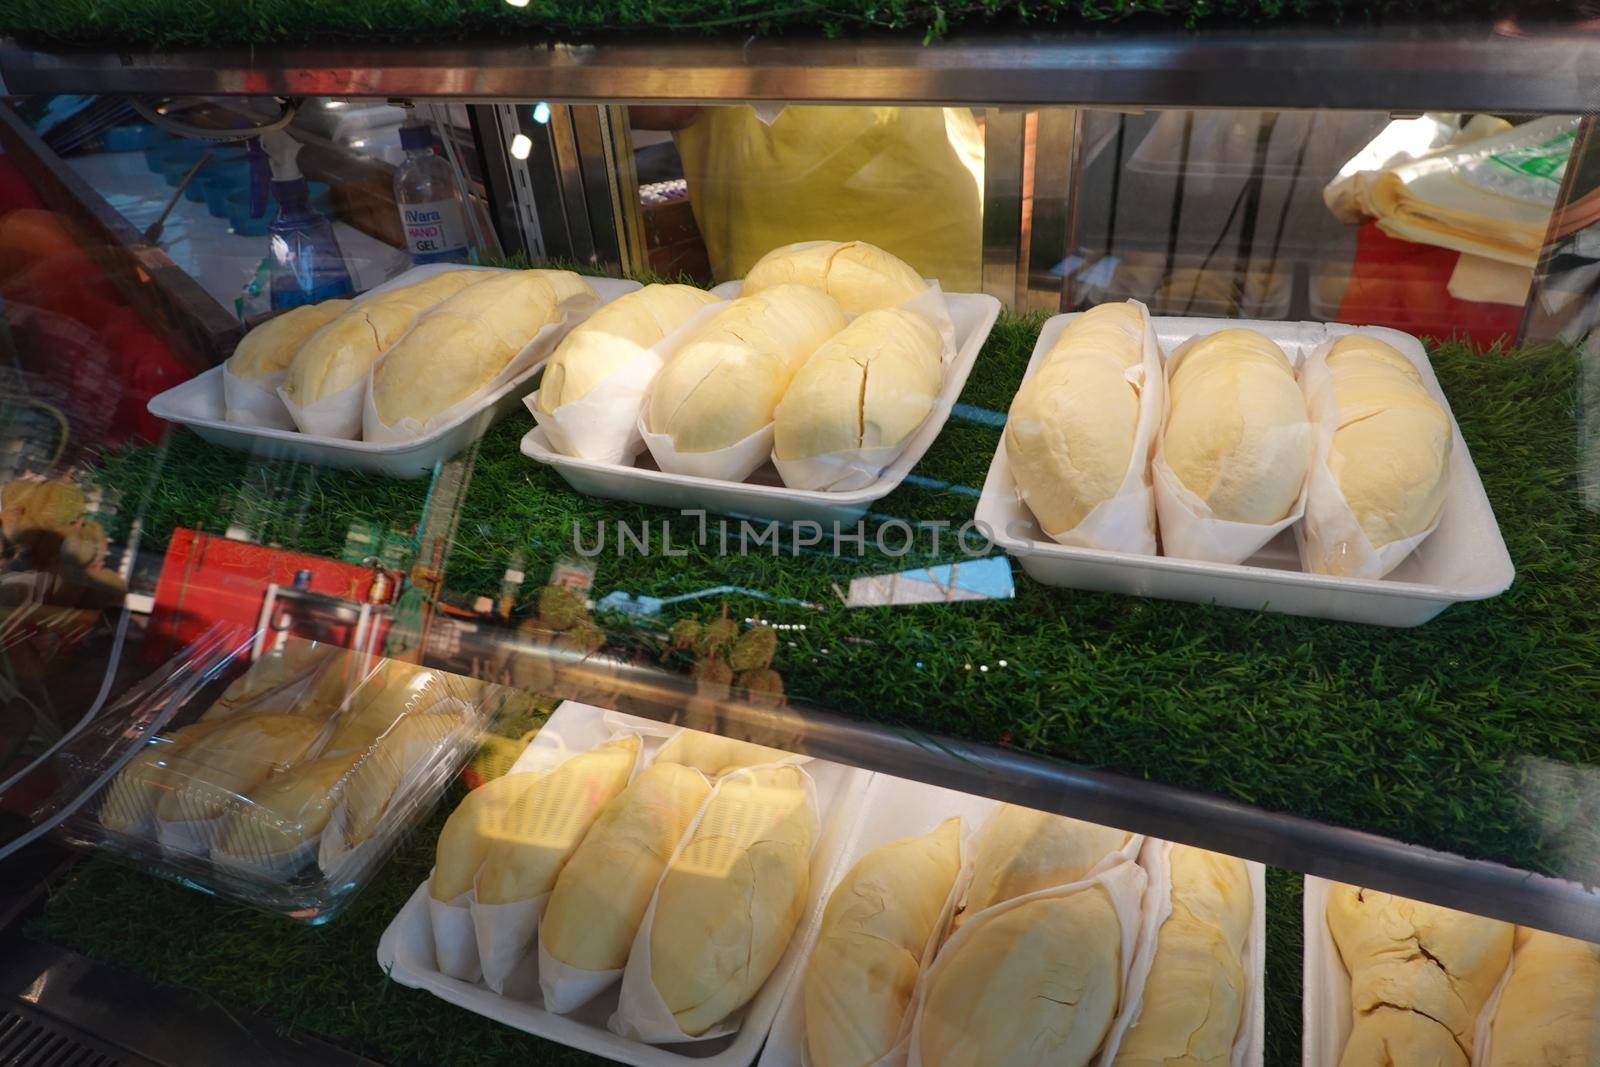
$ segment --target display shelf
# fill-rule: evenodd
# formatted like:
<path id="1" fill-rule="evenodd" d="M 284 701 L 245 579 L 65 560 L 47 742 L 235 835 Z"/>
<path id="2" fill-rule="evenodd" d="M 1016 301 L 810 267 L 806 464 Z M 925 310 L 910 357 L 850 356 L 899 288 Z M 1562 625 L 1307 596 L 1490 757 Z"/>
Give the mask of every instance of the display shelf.
<path id="1" fill-rule="evenodd" d="M 670 597 L 734 585 L 817 607 L 786 606 L 757 596 L 710 594 L 643 621 L 602 614 L 612 651 L 651 661 L 673 620 L 720 611 L 795 624 L 775 664 L 795 702 L 841 714 L 828 729 L 812 724 L 826 755 L 918 778 L 970 773 L 960 786 L 985 793 L 1022 780 L 1015 798 L 1280 864 L 1581 933 L 1594 930 L 1600 911 L 1576 884 L 1525 877 L 1513 868 L 1585 878 L 1591 827 L 1538 796 L 1570 767 L 1600 760 L 1591 718 L 1596 693 L 1574 666 L 1600 658 L 1600 521 L 1581 504 L 1572 418 L 1580 382 L 1576 352 L 1558 345 L 1487 354 L 1449 343 L 1434 347 L 1434 364 L 1480 470 L 1519 575 L 1510 592 L 1486 602 L 1458 606 L 1417 630 L 1401 631 L 1045 588 L 1017 572 L 1015 599 L 914 607 L 845 609 L 836 592 L 853 577 L 929 564 L 930 558 L 719 556 L 697 547 L 671 565 L 637 555 L 598 558 L 594 600 L 613 593 Z M 239 510 L 264 517 L 255 537 L 313 554 L 337 555 L 345 534 L 340 516 L 360 515 L 385 526 L 417 521 L 427 486 L 253 461 L 177 433 L 165 447 L 110 454 L 99 476 L 122 485 L 155 484 L 142 516 L 148 546 L 179 525 L 222 532 L 216 485 L 237 485 Z M 514 418 L 491 431 L 476 455 L 444 586 L 458 604 L 495 594 L 513 556 L 536 583 L 571 549 L 574 523 L 661 521 L 668 511 L 581 497 L 516 450 L 525 423 Z M 883 502 L 875 518 L 966 520 L 1039 322 L 1007 316 L 992 335 L 951 422 L 907 484 Z M 289 484 L 324 503 L 308 515 L 263 488 Z M 969 752 L 910 742 L 912 730 L 977 743 Z M 668 716 L 684 697 L 667 693 L 652 714 Z M 1472 864 L 1448 853 L 1510 865 Z"/>
<path id="2" fill-rule="evenodd" d="M 104 27 L 126 18 L 130 27 L 113 50 L 49 50 L 10 42 L 0 48 L 0 80 L 10 93 L 100 93 L 546 99 L 567 101 L 784 102 L 1055 104 L 1147 107 L 1340 108 L 1545 113 L 1584 112 L 1600 69 L 1600 35 L 1575 23 L 1464 22 L 1451 18 L 1379 27 L 1353 23 L 1191 31 L 1178 26 L 1055 29 L 1032 33 L 974 31 L 928 45 L 919 37 L 771 38 L 681 36 L 655 39 L 615 13 L 594 23 L 616 31 L 639 31 L 640 39 L 564 44 L 568 28 L 512 19 L 516 9 L 497 5 L 507 24 L 491 39 L 440 43 L 436 33 L 389 27 L 393 35 L 417 39 L 396 45 L 369 43 L 383 29 L 361 15 L 363 43 L 306 44 L 319 36 L 299 9 L 264 23 L 294 36 L 294 44 L 274 44 L 230 13 L 210 31 L 199 28 L 189 7 L 140 23 L 129 10 L 99 12 Z M 180 26 L 196 31 L 176 38 L 179 43 L 207 42 L 221 47 L 130 51 L 126 39 L 143 40 Z M 457 33 L 474 25 L 452 8 L 438 9 Z M 31 23 L 12 18 L 9 30 L 26 30 Z"/>
<path id="3" fill-rule="evenodd" d="M 51 897 L 41 916 L 28 927 L 29 935 L 128 970 L 159 983 L 195 990 L 208 999 L 255 1010 L 282 1028 L 311 1035 L 388 1063 L 448 1063 L 455 1067 L 574 1067 L 611 1062 L 517 1031 L 388 980 L 375 961 L 374 948 L 384 928 L 430 870 L 437 831 L 459 797 L 453 794 L 397 853 L 345 915 L 327 927 L 307 928 L 151 879 L 99 859 L 84 863 Z M 1301 878 L 1288 872 L 1268 870 L 1267 1064 L 1299 1063 Z"/>

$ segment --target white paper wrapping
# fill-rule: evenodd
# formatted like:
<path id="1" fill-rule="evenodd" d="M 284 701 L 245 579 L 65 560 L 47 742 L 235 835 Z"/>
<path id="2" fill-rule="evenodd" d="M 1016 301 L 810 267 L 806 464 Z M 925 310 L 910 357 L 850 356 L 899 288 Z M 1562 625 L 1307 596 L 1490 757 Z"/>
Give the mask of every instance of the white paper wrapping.
<path id="1" fill-rule="evenodd" d="M 723 481 L 742 482 L 767 460 L 771 452 L 774 435 L 774 424 L 770 422 L 740 441 L 725 448 L 700 452 L 683 452 L 676 449 L 670 435 L 653 433 L 646 428 L 645 415 L 642 411 L 638 421 L 638 432 L 661 470 L 669 473 Z"/>
<path id="2" fill-rule="evenodd" d="M 1144 834 L 1130 834 L 1129 839 L 1119 848 L 1110 852 L 1091 867 L 1081 880 L 1088 880 L 1120 864 L 1137 861 L 1147 840 Z M 994 804 L 990 811 L 990 818 L 985 820 L 973 836 L 972 848 L 966 854 L 974 860 L 982 848 L 985 836 L 994 825 L 993 818 L 1002 805 Z M 965 892 L 973 872 L 965 869 L 962 876 L 963 891 L 960 911 L 962 923 L 971 917 L 965 914 L 967 903 Z"/>
<path id="3" fill-rule="evenodd" d="M 488 987 L 498 993 L 506 993 L 510 981 L 532 949 L 550 893 L 518 901 L 487 905 L 476 898 L 476 879 L 470 907 L 482 979 Z M 519 771 L 551 771 L 570 758 L 598 747 L 606 742 L 632 736 L 630 731 L 612 729 L 608 735 L 584 746 L 578 738 L 552 739 L 553 743 L 535 750 L 543 731 L 528 745 L 533 758 L 517 762 Z M 642 740 L 629 776 L 637 772 L 643 747 Z M 592 815 L 597 818 L 602 809 L 597 808 Z"/>
<path id="4" fill-rule="evenodd" d="M 1306 490 L 1304 485 L 1288 516 L 1273 524 L 1255 524 L 1217 519 L 1209 506 L 1184 485 L 1165 461 L 1163 432 L 1158 434 L 1155 456 L 1152 465 L 1153 485 L 1163 556 L 1230 564 L 1242 563 L 1284 530 L 1298 522 L 1305 512 Z M 1163 430 L 1171 403 L 1170 384 L 1172 370 L 1193 342 L 1207 335 L 1202 334 L 1192 338 L 1169 356 L 1166 362 L 1166 392 L 1162 422 Z M 1299 363 L 1299 349 L 1284 348 L 1285 354 L 1297 368 Z"/>
<path id="5" fill-rule="evenodd" d="M 1160 927 L 1171 914 L 1170 842 L 1150 839 L 1140 853 L 1139 862 L 1150 875 L 1142 910 L 1140 942 L 1124 986 L 1123 1001 L 1099 1061 L 1106 1067 L 1112 1065 L 1126 1033 L 1140 1018 L 1143 993 L 1154 959 Z M 1265 897 L 1265 874 L 1263 865 L 1246 861 L 1253 910 L 1241 961 L 1246 991 L 1241 1007 L 1240 1027 L 1230 1054 L 1230 1067 L 1259 1067 L 1264 1054 L 1256 1039 L 1263 1008 Z"/>
<path id="6" fill-rule="evenodd" d="M 1471 1067 L 1488 1067 L 1491 1060 L 1493 1023 L 1498 1012 L 1500 1001 L 1512 976 L 1516 960 L 1516 954 L 1514 950 L 1501 976 L 1481 1011 L 1474 1030 L 1474 1045 Z"/>
<path id="7" fill-rule="evenodd" d="M 1078 882 L 1042 890 L 1006 901 L 980 912 L 963 925 L 940 950 L 932 965 L 922 973 L 910 1010 L 913 1016 L 906 1059 L 909 1067 L 922 1067 L 921 1036 L 924 1003 L 928 989 L 961 946 L 996 917 L 1032 901 L 1067 896 L 1098 885 L 1103 887 L 1110 897 L 1121 927 L 1120 965 L 1122 983 L 1126 986 L 1141 929 L 1141 909 L 1148 876 L 1138 863 L 1126 861 Z"/>
<path id="8" fill-rule="evenodd" d="M 565 299 L 557 306 L 558 318 L 537 331 L 494 377 L 477 391 L 425 421 L 405 417 L 393 424 L 384 423 L 375 406 L 371 391 L 374 375 L 382 357 L 368 370 L 362 402 L 362 436 L 367 441 L 383 443 L 409 440 L 425 436 L 481 405 L 484 399 L 518 377 L 529 374 L 541 366 L 564 337 L 601 305 L 600 297 L 591 290 Z"/>
<path id="9" fill-rule="evenodd" d="M 721 301 L 702 307 L 671 332 L 604 379 L 579 400 L 560 406 L 548 415 L 538 410 L 534 393 L 523 400 L 553 448 L 564 454 L 605 463 L 632 464 L 645 447 L 642 431 L 644 408 L 651 384 L 668 359 L 728 303 Z"/>
<path id="10" fill-rule="evenodd" d="M 660 889 L 659 882 L 634 941 L 623 976 L 617 1011 L 608 1022 L 609 1029 L 621 1036 L 653 1044 L 671 1044 L 706 1041 L 738 1031 L 744 1012 L 743 1006 L 700 1035 L 689 1035 L 682 1030 L 653 983 L 650 942 Z M 807 795 L 806 806 L 811 822 L 813 850 L 820 836 L 821 826 L 815 781 L 796 760 L 783 760 L 775 763 L 731 772 L 721 778 L 683 837 L 663 873 L 663 881 L 682 851 L 692 840 L 706 810 L 727 783 L 766 768 L 794 765 L 800 772 L 803 787 Z M 791 936 L 799 936 L 798 926 Z"/>
<path id="11" fill-rule="evenodd" d="M 560 1014 L 565 1014 L 576 1010 L 607 989 L 622 977 L 624 969 L 589 970 L 566 964 L 549 954 L 542 942 L 538 946 L 539 985 L 546 1010 Z"/>
<path id="12" fill-rule="evenodd" d="M 1152 450 L 1165 417 L 1166 385 L 1161 350 L 1146 306 L 1137 300 L 1128 300 L 1138 308 L 1144 327 L 1143 354 L 1141 361 L 1124 372 L 1126 380 L 1138 391 L 1140 404 L 1130 464 L 1115 495 L 1095 506 L 1075 527 L 1055 533 L 1039 528 L 1056 543 L 1070 546 L 1151 555 L 1157 552 L 1155 501 L 1151 472 Z M 1035 350 L 1049 351 L 1069 322 L 1063 320 L 1053 329 L 1042 330 Z M 1025 507 L 1028 503 L 1019 486 L 1017 492 Z"/>
<path id="13" fill-rule="evenodd" d="M 443 974 L 469 982 L 476 982 L 482 975 L 471 908 L 474 894 L 469 890 L 448 903 L 427 896 L 437 967 Z M 430 869 L 428 881 L 432 881 L 433 873 Z"/>
<path id="14" fill-rule="evenodd" d="M 927 420 L 926 416 L 899 444 L 888 447 L 855 449 L 823 455 L 784 460 L 772 452 L 771 459 L 785 485 L 793 489 L 846 492 L 864 488 L 877 481 L 904 449 L 907 442 L 916 435 Z"/>
<path id="15" fill-rule="evenodd" d="M 190 856 L 206 858 L 218 839 L 226 814 L 202 820 L 168 820 L 155 817 L 156 838 L 163 848 Z"/>
<path id="16" fill-rule="evenodd" d="M 241 378 L 232 373 L 230 360 L 223 363 L 221 376 L 224 406 L 224 418 L 231 423 L 272 429 L 295 430 L 295 423 L 278 392 L 287 376 L 286 370 L 251 379 Z"/>
<path id="17" fill-rule="evenodd" d="M 1339 410 L 1326 358 L 1335 341 L 1329 341 L 1317 347 L 1307 358 L 1301 370 L 1301 381 L 1313 427 L 1313 450 L 1305 495 L 1304 520 L 1295 527 L 1295 537 L 1303 570 L 1342 577 L 1377 579 L 1386 576 L 1438 527 L 1444 506 L 1422 532 L 1375 549 L 1352 510 L 1328 464 L 1339 419 Z"/>

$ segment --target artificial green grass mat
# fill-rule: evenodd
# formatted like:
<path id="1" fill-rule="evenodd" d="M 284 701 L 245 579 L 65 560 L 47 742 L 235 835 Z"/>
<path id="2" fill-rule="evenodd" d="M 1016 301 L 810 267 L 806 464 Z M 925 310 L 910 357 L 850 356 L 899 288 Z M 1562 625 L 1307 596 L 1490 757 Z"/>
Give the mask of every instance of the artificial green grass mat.
<path id="1" fill-rule="evenodd" d="M 1337 23 L 1389 16 L 1491 15 L 1501 7 L 1497 0 L 587 0 L 533 0 L 521 9 L 499 0 L 241 0 L 234 3 L 175 0 L 0 0 L 0 32 L 40 45 L 150 47 L 297 44 L 328 40 L 433 41 L 476 36 L 519 36 L 533 40 L 664 33 L 762 35 L 789 33 L 837 35 L 865 31 L 906 31 L 932 38 L 961 27 L 1095 25 L 1136 18 L 1190 27 L 1222 20 L 1256 23 L 1312 20 Z M 1562 0 L 1546 0 L 1534 6 L 1541 10 L 1562 10 Z"/>
<path id="2" fill-rule="evenodd" d="M 227 1004 L 251 1007 L 288 1031 L 304 1031 L 391 1064 L 448 1064 L 452 1067 L 570 1067 L 611 1062 L 522 1033 L 393 982 L 380 970 L 375 953 L 381 932 L 432 868 L 433 843 L 457 792 L 398 851 L 346 913 L 324 927 L 308 928 L 96 859 L 84 863 L 52 897 L 29 933 L 165 984 L 191 989 Z M 1269 868 L 1266 979 L 1266 1065 L 1288 1067 L 1300 1063 L 1300 875 Z"/>
<path id="3" fill-rule="evenodd" d="M 1039 586 L 1014 566 L 1013 600 L 850 610 L 838 597 L 852 577 L 927 563 L 928 557 L 868 555 L 726 556 L 690 544 L 686 559 L 607 552 L 595 559 L 594 600 L 618 591 L 667 598 L 730 585 L 766 595 L 708 595 L 675 605 L 637 629 L 621 618 L 605 620 L 616 647 L 652 642 L 674 619 L 721 609 L 806 627 L 786 632 L 775 663 L 791 696 L 873 720 L 1017 748 L 1465 854 L 1575 876 L 1591 876 L 1596 855 L 1578 768 L 1600 761 L 1600 523 L 1579 473 L 1599 438 L 1592 423 L 1600 403 L 1579 404 L 1580 354 L 1560 344 L 1486 354 L 1451 342 L 1433 347 L 1433 362 L 1489 495 L 1518 575 L 1510 591 L 1487 601 L 1457 605 L 1418 629 L 1397 630 Z M 142 509 L 147 548 L 179 524 L 219 533 L 241 523 L 261 541 L 320 555 L 338 555 L 352 519 L 404 526 L 417 522 L 429 485 L 253 460 L 175 431 L 165 445 L 109 455 L 100 477 L 126 494 L 150 487 Z M 496 593 L 508 565 L 527 572 L 523 608 L 557 559 L 572 552 L 575 523 L 591 545 L 600 522 L 658 523 L 673 512 L 582 496 L 517 449 L 531 421 L 519 412 L 492 429 L 478 450 L 445 579 L 447 594 L 461 604 Z M 874 515 L 960 523 L 970 518 L 1007 408 L 1036 336 L 1038 320 L 1005 316 L 979 357 L 957 411 L 905 485 L 879 503 Z M 695 528 L 692 520 L 678 520 L 675 547 Z"/>

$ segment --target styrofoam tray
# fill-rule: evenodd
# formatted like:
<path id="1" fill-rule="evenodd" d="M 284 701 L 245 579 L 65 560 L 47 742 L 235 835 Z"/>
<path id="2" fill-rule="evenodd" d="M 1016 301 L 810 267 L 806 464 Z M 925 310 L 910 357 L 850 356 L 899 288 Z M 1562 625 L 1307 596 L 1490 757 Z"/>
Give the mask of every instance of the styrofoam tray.
<path id="1" fill-rule="evenodd" d="M 695 1063 L 715 1067 L 744 1067 L 756 1060 L 787 988 L 810 951 L 832 872 L 856 826 L 871 773 L 814 759 L 803 766 L 816 782 L 822 827 L 813 856 L 805 912 L 784 955 L 759 993 L 746 1007 L 739 1031 L 721 1039 L 670 1046 L 653 1046 L 620 1037 L 605 1027 L 618 1002 L 616 985 L 568 1016 L 545 1011 L 535 981 L 515 982 L 531 999 L 515 999 L 496 994 L 480 983 L 469 983 L 441 974 L 435 963 L 427 880 L 422 883 L 384 931 L 377 950 L 377 962 L 395 982 L 428 991 L 443 1000 L 523 1031 L 638 1067 L 678 1067 Z M 539 732 L 565 746 L 567 736 L 594 741 L 596 719 L 640 731 L 645 743 L 640 765 L 652 757 L 670 731 L 659 722 L 563 701 Z M 510 770 L 521 770 L 528 752 Z"/>
<path id="2" fill-rule="evenodd" d="M 1024 570 L 1044 584 L 1398 627 L 1421 625 L 1453 603 L 1494 597 L 1510 586 L 1515 572 L 1484 488 L 1452 413 L 1451 480 L 1438 529 L 1385 579 L 1354 579 L 1301 572 L 1291 530 L 1285 531 L 1244 564 L 1225 564 L 1063 546 L 1046 538 L 1017 496 L 1002 441 L 991 463 L 975 516 L 993 542 L 1017 557 Z M 1393 346 L 1415 365 L 1429 394 L 1449 411 L 1449 405 L 1419 340 L 1393 329 L 1304 322 L 1153 317 L 1152 322 L 1166 355 L 1188 339 L 1235 327 L 1253 328 L 1278 343 L 1298 366 L 1303 356 L 1327 340 L 1350 333 L 1369 334 Z M 1023 380 L 1030 376 L 1073 315 L 1061 315 L 1046 322 Z"/>
<path id="3" fill-rule="evenodd" d="M 970 858 L 968 854 L 973 831 L 992 813 L 997 801 L 876 773 L 862 799 L 863 815 L 827 879 L 824 903 L 850 868 L 869 851 L 888 842 L 926 834 L 952 815 L 962 817 L 963 869 Z M 801 1067 L 805 1027 L 803 976 L 820 927 L 822 908 L 810 917 L 811 929 L 807 931 L 807 950 L 789 987 L 760 1060 L 760 1067 Z"/>
<path id="4" fill-rule="evenodd" d="M 895 489 L 925 453 L 944 426 L 1000 310 L 1000 302 L 988 295 L 951 293 L 945 297 L 956 332 L 957 352 L 930 415 L 890 466 L 875 481 L 860 489 L 841 492 L 791 489 L 783 485 L 769 460 L 747 482 L 732 482 L 665 473 L 654 467 L 647 452 L 641 454 L 636 467 L 590 461 L 557 453 L 537 426 L 522 437 L 521 450 L 525 456 L 553 466 L 574 489 L 586 494 L 670 508 L 704 508 L 728 515 L 784 521 L 855 522 L 876 501 Z"/>
<path id="5" fill-rule="evenodd" d="M 405 478 L 417 478 L 479 438 L 495 422 L 520 405 L 543 365 L 543 360 L 484 398 L 480 406 L 418 439 L 384 444 L 315 436 L 288 430 L 240 425 L 224 420 L 221 366 L 215 367 L 150 399 L 149 413 L 167 421 L 187 426 L 203 439 L 215 445 L 272 459 L 285 459 Z M 598 277 L 586 279 L 605 304 L 641 287 L 639 282 Z"/>

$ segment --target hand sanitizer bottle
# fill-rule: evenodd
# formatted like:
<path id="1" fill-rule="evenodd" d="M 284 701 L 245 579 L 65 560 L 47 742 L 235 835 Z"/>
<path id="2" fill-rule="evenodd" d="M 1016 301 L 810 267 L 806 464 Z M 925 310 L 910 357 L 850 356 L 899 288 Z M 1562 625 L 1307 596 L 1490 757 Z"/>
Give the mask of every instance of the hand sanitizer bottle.
<path id="1" fill-rule="evenodd" d="M 467 255 L 467 241 L 461 195 L 449 163 L 434 153 L 432 130 L 413 116 L 400 128 L 400 140 L 407 157 L 396 169 L 393 180 L 395 198 L 401 217 L 407 248 L 415 265 L 464 260 Z"/>
<path id="2" fill-rule="evenodd" d="M 271 191 L 279 209 L 268 229 L 271 305 L 275 312 L 352 294 L 353 285 L 330 221 L 310 205 L 308 185 L 296 166 L 300 143 L 280 130 L 262 135 L 262 146 L 270 161 L 272 177 Z"/>

